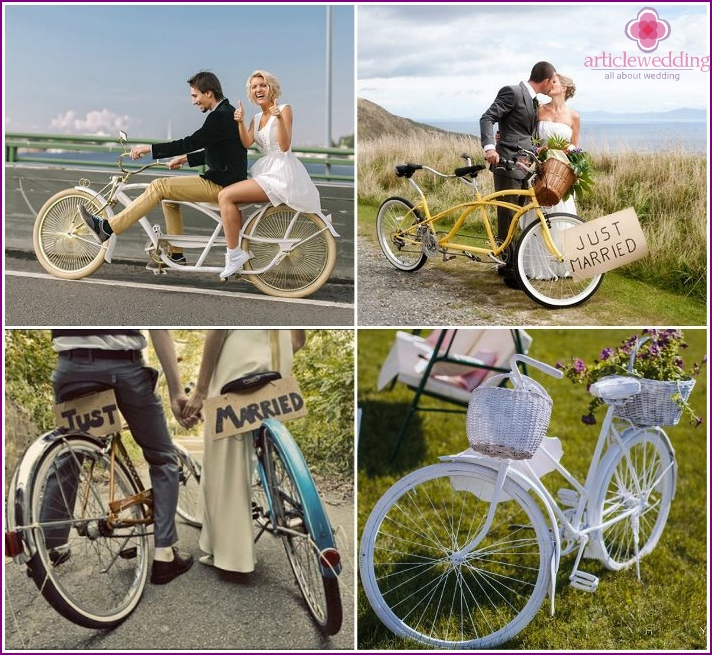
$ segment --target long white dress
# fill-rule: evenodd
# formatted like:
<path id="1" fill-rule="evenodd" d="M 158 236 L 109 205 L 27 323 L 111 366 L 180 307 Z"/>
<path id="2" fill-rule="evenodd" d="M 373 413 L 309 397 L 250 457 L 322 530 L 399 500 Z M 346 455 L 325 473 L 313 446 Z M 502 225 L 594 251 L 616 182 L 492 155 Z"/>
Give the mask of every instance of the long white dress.
<path id="1" fill-rule="evenodd" d="M 283 203 L 298 211 L 309 213 L 317 213 L 321 211 L 320 197 L 317 189 L 304 166 L 291 150 L 282 151 L 277 139 L 277 119 L 271 115 L 263 128 L 258 130 L 262 114 L 260 111 L 254 118 L 254 128 L 255 144 L 264 155 L 253 164 L 250 172 L 251 178 L 255 180 L 264 191 L 273 205 Z M 282 110 L 288 105 L 282 104 L 278 107 Z"/>
<path id="2" fill-rule="evenodd" d="M 251 508 L 251 490 L 253 443 L 253 432 L 213 441 L 205 432 L 202 479 L 203 523 L 199 541 L 200 550 L 213 555 L 214 566 L 224 570 L 248 573 L 253 571 L 256 561 L 253 539 Z M 218 396 L 224 383 L 249 374 L 273 369 L 273 344 L 276 337 L 279 341 L 279 369 L 283 376 L 290 375 L 292 364 L 291 330 L 254 330 L 238 329 L 229 331 L 210 381 L 208 397 Z"/>
<path id="3" fill-rule="evenodd" d="M 544 142 L 553 136 L 562 137 L 570 142 L 573 132 L 572 127 L 564 123 L 548 121 L 539 121 L 538 126 L 538 137 Z M 563 200 L 553 206 L 544 208 L 547 213 L 562 212 L 576 214 L 576 206 L 573 194 L 567 200 Z"/>

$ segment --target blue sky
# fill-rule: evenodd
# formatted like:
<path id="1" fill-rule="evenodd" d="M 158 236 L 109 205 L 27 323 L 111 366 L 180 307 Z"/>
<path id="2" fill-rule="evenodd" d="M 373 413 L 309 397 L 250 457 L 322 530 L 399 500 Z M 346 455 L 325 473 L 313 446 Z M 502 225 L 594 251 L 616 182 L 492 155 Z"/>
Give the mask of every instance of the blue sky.
<path id="1" fill-rule="evenodd" d="M 283 100 L 291 104 L 294 111 L 294 143 L 298 145 L 327 145 L 327 10 L 325 6 L 212 5 L 200 4 L 138 6 L 79 5 L 41 6 L 3 5 L 3 108 L 5 131 L 114 134 L 125 128 L 132 141 L 147 138 L 180 138 L 199 128 L 204 118 L 191 103 L 187 79 L 198 70 L 210 70 L 220 78 L 224 93 L 234 105 L 239 98 L 249 111 L 257 108 L 247 102 L 245 83 L 249 73 L 258 68 L 272 72 L 281 82 Z M 332 5 L 332 103 L 331 134 L 334 139 L 354 133 L 354 7 Z"/>
<path id="2" fill-rule="evenodd" d="M 681 53 L 709 58 L 709 3 L 664 4 L 642 2 L 638 4 L 578 3 L 526 3 L 451 5 L 362 5 L 358 7 L 358 29 L 357 96 L 373 101 L 394 114 L 417 120 L 478 120 L 503 85 L 526 80 L 535 61 L 550 60 L 559 71 L 573 78 L 578 89 L 570 104 L 579 111 L 637 112 L 666 111 L 678 108 L 708 108 L 710 71 L 679 70 L 679 79 L 606 79 L 603 71 L 584 66 L 585 57 L 605 53 L 643 55 L 635 42 L 625 36 L 625 26 L 645 7 L 652 7 L 671 25 L 668 38 L 660 42 L 654 54 Z"/>

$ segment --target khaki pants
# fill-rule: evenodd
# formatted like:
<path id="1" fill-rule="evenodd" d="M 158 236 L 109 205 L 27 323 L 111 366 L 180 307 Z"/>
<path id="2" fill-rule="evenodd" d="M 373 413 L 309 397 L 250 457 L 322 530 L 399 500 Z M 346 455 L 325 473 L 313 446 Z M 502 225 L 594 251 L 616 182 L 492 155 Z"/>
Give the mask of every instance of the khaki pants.
<path id="1" fill-rule="evenodd" d="M 163 201 L 168 200 L 218 203 L 218 194 L 223 187 L 199 176 L 176 176 L 172 177 L 159 178 L 152 181 L 147 189 L 126 208 L 113 217 L 109 222 L 114 233 L 119 234 L 125 231 Z M 163 208 L 168 234 L 183 234 L 183 224 L 180 205 L 173 203 L 165 202 Z"/>

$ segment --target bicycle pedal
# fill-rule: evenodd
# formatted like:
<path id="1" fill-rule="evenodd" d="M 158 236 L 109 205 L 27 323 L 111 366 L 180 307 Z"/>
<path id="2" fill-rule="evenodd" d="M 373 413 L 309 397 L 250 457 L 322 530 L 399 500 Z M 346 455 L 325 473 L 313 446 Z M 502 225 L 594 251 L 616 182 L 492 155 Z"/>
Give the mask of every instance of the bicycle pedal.
<path id="1" fill-rule="evenodd" d="M 137 557 L 137 547 L 133 547 L 125 548 L 119 552 L 119 557 L 125 560 L 134 559 Z"/>
<path id="2" fill-rule="evenodd" d="M 592 574 L 582 571 L 576 571 L 570 578 L 570 585 L 576 589 L 592 593 L 596 591 L 599 583 L 599 578 Z"/>
<path id="3" fill-rule="evenodd" d="M 564 488 L 560 488 L 557 492 L 558 497 L 561 505 L 569 507 L 577 507 L 579 499 L 579 494 L 575 490 Z"/>

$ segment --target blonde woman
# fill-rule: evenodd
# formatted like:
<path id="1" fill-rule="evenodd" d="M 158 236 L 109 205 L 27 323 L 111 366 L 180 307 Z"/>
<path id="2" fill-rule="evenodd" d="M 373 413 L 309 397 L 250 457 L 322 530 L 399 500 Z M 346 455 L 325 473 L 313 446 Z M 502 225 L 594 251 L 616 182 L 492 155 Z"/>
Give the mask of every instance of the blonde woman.
<path id="1" fill-rule="evenodd" d="M 226 278 L 238 271 L 249 258 L 249 254 L 238 248 L 238 237 L 242 225 L 241 204 L 270 202 L 274 205 L 285 204 L 298 211 L 312 213 L 321 211 L 319 194 L 306 169 L 291 150 L 293 114 L 290 104 L 278 104 L 281 92 L 278 80 L 269 71 L 257 70 L 249 76 L 246 86 L 248 98 L 261 109 L 247 125 L 242 104 L 239 100 L 233 116 L 238 125 L 239 138 L 244 147 L 248 148 L 254 143 L 264 155 L 252 165 L 250 179 L 233 184 L 222 189 L 218 196 L 223 227 L 227 243 L 226 265 L 219 277 Z"/>

